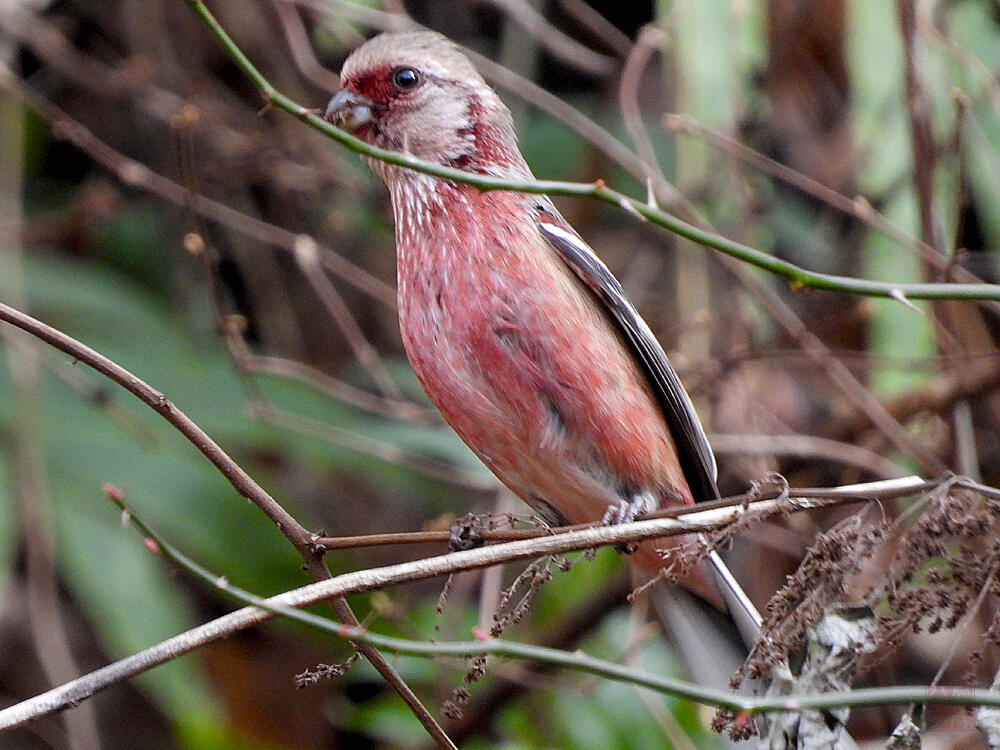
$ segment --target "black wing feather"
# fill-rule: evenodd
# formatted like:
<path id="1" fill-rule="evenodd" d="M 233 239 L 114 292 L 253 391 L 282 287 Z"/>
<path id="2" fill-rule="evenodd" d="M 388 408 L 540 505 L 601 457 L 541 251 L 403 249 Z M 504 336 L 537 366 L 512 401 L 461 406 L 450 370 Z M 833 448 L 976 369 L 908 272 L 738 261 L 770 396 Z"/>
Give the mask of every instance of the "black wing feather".
<path id="1" fill-rule="evenodd" d="M 596 294 L 647 375 L 663 412 L 675 443 L 682 469 L 696 501 L 704 501 L 718 498 L 716 462 L 705 433 L 686 390 L 659 343 L 626 295 L 619 282 L 595 253 L 565 222 L 554 209 L 540 205 L 539 226 L 541 233 L 578 277 Z"/>
<path id="2" fill-rule="evenodd" d="M 716 462 L 703 428 L 686 391 L 661 346 L 625 294 L 620 284 L 590 247 L 572 231 L 551 205 L 539 204 L 539 227 L 542 234 L 566 263 L 600 300 L 649 378 L 673 437 L 682 469 L 696 502 L 718 498 Z M 751 648 L 760 636 L 762 617 L 754 605 L 717 552 L 713 550 L 708 555 L 720 591 L 747 647 Z"/>

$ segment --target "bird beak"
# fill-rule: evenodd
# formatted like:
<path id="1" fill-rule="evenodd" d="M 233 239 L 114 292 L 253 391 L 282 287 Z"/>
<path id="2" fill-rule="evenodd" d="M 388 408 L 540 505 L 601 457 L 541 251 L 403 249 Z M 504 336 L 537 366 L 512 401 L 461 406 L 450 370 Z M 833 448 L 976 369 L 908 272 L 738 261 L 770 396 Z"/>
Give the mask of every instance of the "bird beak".
<path id="1" fill-rule="evenodd" d="M 373 104 L 371 100 L 349 89 L 345 88 L 339 91 L 330 101 L 324 113 L 324 119 L 336 126 L 354 132 L 372 121 L 372 112 Z"/>

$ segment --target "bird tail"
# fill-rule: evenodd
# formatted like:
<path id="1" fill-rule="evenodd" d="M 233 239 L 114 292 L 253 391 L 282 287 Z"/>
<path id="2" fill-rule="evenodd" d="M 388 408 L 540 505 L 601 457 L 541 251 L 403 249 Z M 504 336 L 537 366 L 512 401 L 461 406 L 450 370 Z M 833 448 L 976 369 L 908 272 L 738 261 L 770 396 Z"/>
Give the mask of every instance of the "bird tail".
<path id="1" fill-rule="evenodd" d="M 755 606 L 718 553 L 712 549 L 706 559 L 691 567 L 678 581 L 682 587 L 715 608 L 729 613 L 748 652 L 756 642 L 760 633 L 762 618 Z M 643 543 L 636 552 L 633 561 L 642 569 L 650 573 L 660 570 L 664 564 L 663 551 L 679 550 L 697 543 L 700 537 L 683 535 Z"/>
<path id="2" fill-rule="evenodd" d="M 708 561 L 711 566 L 715 586 L 724 601 L 727 609 L 734 621 L 746 648 L 750 650 L 757 641 L 761 633 L 762 618 L 756 607 L 720 556 L 715 550 L 710 550 L 708 557 Z"/>

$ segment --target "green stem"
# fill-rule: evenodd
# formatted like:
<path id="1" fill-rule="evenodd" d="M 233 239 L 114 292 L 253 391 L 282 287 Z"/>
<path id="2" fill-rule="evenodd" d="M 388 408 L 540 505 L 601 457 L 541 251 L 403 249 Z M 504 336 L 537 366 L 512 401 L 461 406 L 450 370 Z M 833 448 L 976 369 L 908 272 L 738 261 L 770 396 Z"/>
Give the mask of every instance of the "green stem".
<path id="1" fill-rule="evenodd" d="M 485 191 L 498 189 L 532 193 L 597 199 L 639 215 L 650 222 L 694 242 L 716 250 L 784 278 L 795 288 L 810 288 L 845 292 L 864 296 L 894 299 L 903 302 L 916 299 L 1000 300 L 1000 285 L 980 283 L 890 283 L 814 272 L 751 247 L 699 228 L 650 205 L 607 187 L 602 183 L 580 183 L 542 180 L 518 181 L 477 174 L 425 161 L 403 153 L 381 149 L 366 143 L 324 121 L 314 110 L 304 107 L 277 91 L 255 67 L 227 34 L 201 0 L 184 0 L 200 17 L 225 48 L 237 65 L 261 92 L 267 104 L 292 114 L 320 132 L 362 155 L 452 181 L 468 184 Z"/>
<path id="2" fill-rule="evenodd" d="M 962 687 L 902 686 L 789 696 L 752 697 L 704 687 L 685 681 L 638 671 L 631 667 L 592 657 L 578 650 L 573 652 L 495 639 L 481 641 L 428 643 L 375 634 L 361 627 L 353 627 L 303 611 L 280 605 L 235 586 L 197 563 L 157 534 L 128 508 L 117 490 L 106 488 L 109 498 L 127 514 L 131 523 L 144 535 L 155 542 L 166 557 L 205 582 L 244 603 L 299 622 L 355 643 L 363 643 L 383 651 L 414 656 L 467 658 L 480 655 L 528 660 L 588 673 L 600 677 L 648 688 L 662 693 L 702 704 L 744 713 L 760 713 L 782 711 L 820 710 L 840 707 L 879 706 L 916 703 L 1000 707 L 1000 692 Z"/>

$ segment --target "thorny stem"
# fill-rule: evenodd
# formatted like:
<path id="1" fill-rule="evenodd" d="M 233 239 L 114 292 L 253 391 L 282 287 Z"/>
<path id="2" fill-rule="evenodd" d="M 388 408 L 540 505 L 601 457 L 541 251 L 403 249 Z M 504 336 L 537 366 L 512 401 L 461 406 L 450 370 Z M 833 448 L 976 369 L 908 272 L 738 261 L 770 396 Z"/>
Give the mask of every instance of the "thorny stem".
<path id="1" fill-rule="evenodd" d="M 372 146 L 323 120 L 314 110 L 302 106 L 280 92 L 262 75 L 233 41 L 201 0 L 185 0 L 222 44 L 237 65 L 263 95 L 266 104 L 290 113 L 315 129 L 360 154 L 437 177 L 471 185 L 485 191 L 499 189 L 529 193 L 592 198 L 618 207 L 694 242 L 713 249 L 786 279 L 792 287 L 820 289 L 905 301 L 915 299 L 1000 300 L 1000 285 L 980 283 L 892 283 L 814 272 L 744 244 L 696 227 L 659 209 L 606 186 L 602 181 L 591 183 L 539 180 L 518 181 L 477 174 L 425 161 L 409 155 Z"/>

